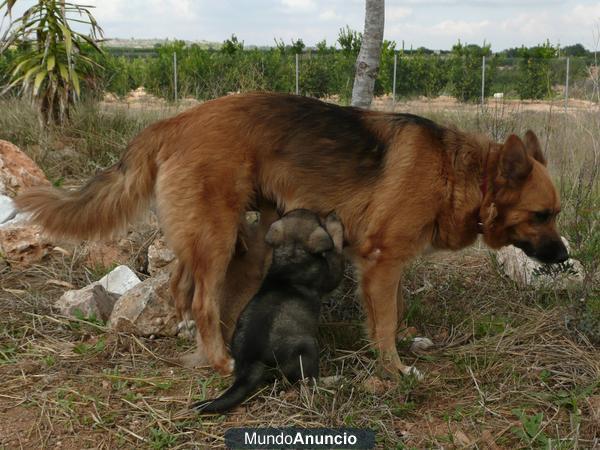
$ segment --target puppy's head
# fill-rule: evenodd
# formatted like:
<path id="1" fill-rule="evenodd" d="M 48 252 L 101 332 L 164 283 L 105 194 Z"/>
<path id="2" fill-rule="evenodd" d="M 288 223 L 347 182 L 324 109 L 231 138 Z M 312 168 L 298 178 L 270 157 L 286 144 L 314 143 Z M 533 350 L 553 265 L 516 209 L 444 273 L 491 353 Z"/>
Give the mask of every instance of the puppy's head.
<path id="1" fill-rule="evenodd" d="M 333 249 L 334 245 L 332 238 L 322 225 L 318 215 L 311 211 L 304 209 L 296 209 L 287 213 L 280 219 L 272 224 L 265 237 L 266 242 L 274 248 L 275 250 L 282 247 L 289 247 L 298 250 L 303 250 L 311 254 L 318 254 Z"/>
<path id="2" fill-rule="evenodd" d="M 484 240 L 492 249 L 511 244 L 521 248 L 527 255 L 545 263 L 558 263 L 568 259 L 568 252 L 556 228 L 556 218 L 560 210 L 560 202 L 558 193 L 550 178 L 538 139 L 532 131 L 527 131 L 524 141 L 515 135 L 509 136 L 503 145 L 497 147 L 499 153 L 494 178 L 490 187 L 493 195 L 492 203 L 486 207 L 483 215 L 484 229 Z"/>

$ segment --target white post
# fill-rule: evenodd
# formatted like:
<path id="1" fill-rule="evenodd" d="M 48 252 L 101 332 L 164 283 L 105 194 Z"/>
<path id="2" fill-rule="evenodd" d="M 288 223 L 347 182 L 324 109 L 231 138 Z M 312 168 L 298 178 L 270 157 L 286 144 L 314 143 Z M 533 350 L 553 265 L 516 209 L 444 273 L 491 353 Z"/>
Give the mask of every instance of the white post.
<path id="1" fill-rule="evenodd" d="M 484 107 L 485 101 L 485 76 L 486 58 L 484 55 L 482 58 L 482 73 L 481 94 L 481 102 L 482 112 Z"/>
<path id="2" fill-rule="evenodd" d="M 570 59 L 568 56 L 566 59 L 566 71 L 565 92 L 565 113 L 566 113 L 568 109 L 569 91 L 569 79 L 570 63 Z"/>
<path id="3" fill-rule="evenodd" d="M 174 81 L 174 100 L 176 104 L 178 101 L 178 94 L 177 65 L 177 56 L 175 51 L 173 54 L 173 61 Z"/>
<path id="4" fill-rule="evenodd" d="M 398 56 L 396 52 L 394 52 L 394 57 L 393 76 L 393 104 L 395 107 L 396 99 L 396 89 L 397 69 L 397 56 Z"/>
<path id="5" fill-rule="evenodd" d="M 295 80 L 296 84 L 295 91 L 296 95 L 299 95 L 299 56 L 296 52 L 295 57 Z"/>

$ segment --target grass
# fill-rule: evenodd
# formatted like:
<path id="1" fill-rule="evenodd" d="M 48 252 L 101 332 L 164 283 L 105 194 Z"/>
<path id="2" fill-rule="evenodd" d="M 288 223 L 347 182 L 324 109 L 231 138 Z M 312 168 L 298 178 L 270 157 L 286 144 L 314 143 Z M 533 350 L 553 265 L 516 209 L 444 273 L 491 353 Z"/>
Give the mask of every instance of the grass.
<path id="1" fill-rule="evenodd" d="M 148 339 L 111 332 L 99 321 L 88 317 L 65 318 L 57 315 L 51 306 L 66 288 L 47 280 L 57 280 L 80 287 L 100 277 L 106 270 L 87 263 L 81 247 L 69 247 L 69 255 L 54 253 L 40 264 L 22 269 L 0 267 L 0 448 L 179 448 L 223 446 L 224 430 L 236 426 L 366 427 L 375 430 L 379 448 L 592 448 L 600 446 L 600 309 L 599 246 L 598 229 L 600 117 L 597 111 L 581 111 L 571 115 L 491 110 L 480 116 L 476 112 L 430 111 L 425 104 L 421 114 L 474 131 L 484 132 L 502 139 L 507 133 L 535 129 L 546 143 L 550 169 L 560 189 L 563 203 L 560 226 L 587 271 L 584 285 L 563 290 L 520 290 L 502 274 L 488 251 L 478 245 L 459 253 L 435 255 L 415 261 L 405 273 L 404 289 L 408 304 L 407 326 L 434 340 L 436 347 L 424 354 L 412 354 L 406 341 L 398 344 L 404 361 L 426 372 L 426 380 L 402 379 L 395 383 L 377 378 L 373 355 L 362 333 L 362 312 L 353 295 L 354 280 L 350 272 L 334 299 L 326 303 L 322 328 L 322 377 L 341 376 L 334 384 L 287 386 L 280 383 L 267 387 L 229 416 L 199 417 L 187 412 L 190 402 L 218 395 L 230 382 L 207 369 L 191 370 L 180 366 L 176 356 L 191 348 L 191 343 L 174 338 Z M 0 138 L 11 140 L 33 157 L 54 182 L 67 186 L 78 185 L 99 168 L 115 161 L 127 142 L 142 127 L 174 110 L 106 110 L 86 104 L 74 112 L 70 128 L 40 130 L 32 111 L 20 101 L 4 100 L 0 105 L 8 114 L 0 116 Z M 129 263 L 145 274 L 139 258 L 147 246 L 149 233 L 136 233 Z"/>

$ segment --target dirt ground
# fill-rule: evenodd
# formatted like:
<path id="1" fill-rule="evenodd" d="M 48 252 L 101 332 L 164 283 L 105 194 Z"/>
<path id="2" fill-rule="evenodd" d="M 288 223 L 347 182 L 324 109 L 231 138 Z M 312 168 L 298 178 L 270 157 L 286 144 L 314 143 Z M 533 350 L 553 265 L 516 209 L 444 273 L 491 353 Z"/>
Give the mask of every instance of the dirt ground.
<path id="1" fill-rule="evenodd" d="M 361 315 L 352 294 L 351 274 L 334 300 L 328 302 L 322 328 L 322 377 L 340 376 L 338 380 L 326 385 L 270 386 L 228 416 L 198 417 L 187 410 L 191 401 L 217 395 L 229 382 L 208 369 L 187 369 L 178 364 L 178 357 L 192 347 L 188 341 L 172 338 L 147 339 L 108 331 L 101 322 L 59 317 L 51 306 L 64 290 L 47 279 L 58 279 L 78 286 L 99 275 L 78 264 L 77 256 L 55 256 L 32 268 L 21 270 L 5 268 L 1 273 L 0 308 L 0 444 L 5 448 L 195 448 L 223 446 L 224 430 L 237 426 L 365 427 L 376 431 L 378 448 L 537 448 L 552 440 L 552 448 L 593 448 L 600 445 L 600 350 L 567 325 L 568 310 L 548 297 L 545 301 L 529 292 L 521 292 L 499 275 L 492 259 L 486 250 L 474 248 L 460 254 L 442 254 L 415 262 L 406 275 L 405 293 L 410 301 L 408 320 L 420 334 L 433 338 L 436 347 L 422 355 L 411 354 L 406 341 L 398 343 L 405 362 L 418 366 L 427 376 L 420 382 L 412 378 L 391 381 L 377 377 L 373 357 L 362 334 Z M 550 291 L 549 297 L 569 295 Z"/>
<path id="2" fill-rule="evenodd" d="M 426 376 L 421 382 L 411 377 L 394 380 L 380 379 L 363 330 L 363 313 L 355 296 L 353 275 L 349 271 L 342 287 L 325 304 L 321 329 L 321 373 L 324 380 L 316 385 L 285 386 L 281 383 L 269 386 L 227 416 L 200 417 L 188 411 L 190 403 L 220 394 L 231 382 L 207 368 L 187 369 L 179 363 L 180 356 L 192 350 L 192 344 L 184 339 L 159 337 L 151 339 L 110 331 L 103 323 L 91 318 L 62 318 L 53 306 L 69 284 L 79 289 L 110 271 L 110 264 L 94 265 L 87 263 L 79 246 L 64 247 L 69 252 L 53 252 L 39 264 L 23 269 L 0 262 L 0 449 L 223 448 L 225 430 L 237 426 L 358 427 L 375 431 L 377 448 L 586 449 L 600 448 L 600 348 L 579 310 L 584 299 L 599 306 L 592 314 L 600 314 L 600 284 L 594 248 L 588 245 L 594 234 L 584 235 L 584 224 L 596 229 L 579 189 L 564 189 L 563 223 L 582 236 L 577 246 L 589 269 L 583 286 L 522 290 L 504 276 L 492 254 L 479 244 L 462 252 L 436 254 L 416 260 L 405 272 L 403 288 L 408 304 L 406 329 L 400 335 L 398 346 L 403 362 L 417 366 Z M 137 129 L 146 125 L 137 116 L 100 115 L 94 110 L 73 118 L 79 128 L 59 136 L 40 136 L 30 131 L 36 117 L 26 111 L 12 120 L 10 137 L 45 164 L 43 169 L 64 186 L 78 185 L 98 168 L 110 165 Z M 175 107 L 146 98 L 139 92 L 126 101 L 104 101 L 104 110 L 162 110 L 166 116 L 192 104 L 192 100 Z M 553 136 L 548 153 L 555 158 L 572 136 L 598 136 L 597 127 L 584 134 L 576 125 L 591 126 L 592 121 L 576 119 L 566 128 L 562 118 L 556 128 L 567 137 Z M 143 257 L 150 241 L 144 230 L 132 245 L 128 263 L 143 278 L 148 276 Z M 440 108 L 452 112 L 452 99 L 438 98 L 434 102 L 418 100 L 396 104 L 395 109 L 421 113 Z M 591 146 L 585 141 L 569 157 L 585 168 L 593 167 Z M 420 355 L 410 351 L 410 335 L 431 337 L 436 347 Z M 375 108 L 390 109 L 390 99 L 378 99 Z M 575 170 L 564 180 L 588 179 Z M 544 115 L 537 126 L 555 126 Z M 460 105 L 462 113 L 469 108 L 476 112 L 478 105 Z M 521 115 L 505 126 L 520 126 Z M 88 150 L 102 146 L 101 154 Z M 555 112 L 560 113 L 563 105 L 554 105 Z M 65 142 L 74 147 L 66 153 Z"/>

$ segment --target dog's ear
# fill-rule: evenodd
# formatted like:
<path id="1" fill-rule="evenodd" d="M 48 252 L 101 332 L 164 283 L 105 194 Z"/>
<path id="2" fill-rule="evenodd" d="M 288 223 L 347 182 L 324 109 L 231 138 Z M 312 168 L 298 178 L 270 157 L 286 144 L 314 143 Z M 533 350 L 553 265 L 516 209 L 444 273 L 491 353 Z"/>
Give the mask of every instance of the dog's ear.
<path id="1" fill-rule="evenodd" d="M 526 179 L 532 170 L 533 166 L 528 157 L 527 150 L 524 144 L 518 136 L 513 134 L 508 137 L 503 146 L 499 163 L 499 173 L 506 181 L 509 188 L 518 188 Z"/>
<path id="2" fill-rule="evenodd" d="M 333 249 L 333 241 L 330 236 L 327 232 L 323 227 L 319 226 L 311 233 L 308 239 L 307 246 L 308 250 L 312 253 L 319 253 Z"/>
<path id="3" fill-rule="evenodd" d="M 265 237 L 265 242 L 271 246 L 277 246 L 283 242 L 284 234 L 284 226 L 282 220 L 278 220 L 272 224 L 269 229 Z"/>
<path id="4" fill-rule="evenodd" d="M 545 166 L 548 165 L 542 151 L 541 146 L 538 139 L 536 135 L 532 130 L 528 130 L 525 135 L 524 143 L 527 150 L 528 155 L 530 156 Z"/>

